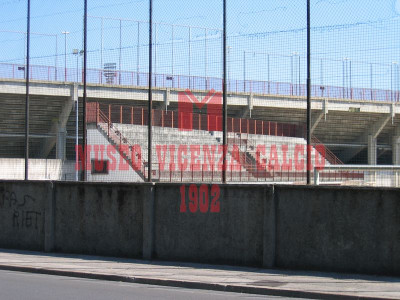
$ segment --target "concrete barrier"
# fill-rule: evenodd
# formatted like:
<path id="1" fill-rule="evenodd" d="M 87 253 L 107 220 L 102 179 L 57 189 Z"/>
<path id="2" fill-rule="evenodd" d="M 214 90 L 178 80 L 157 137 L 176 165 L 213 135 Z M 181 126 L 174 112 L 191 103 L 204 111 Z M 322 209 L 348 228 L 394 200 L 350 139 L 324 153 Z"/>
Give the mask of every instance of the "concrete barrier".
<path id="1" fill-rule="evenodd" d="M 190 191 L 190 185 L 181 185 L 161 184 L 156 186 L 155 199 L 155 245 L 154 254 L 156 258 L 163 260 L 177 260 L 197 262 L 205 262 L 223 264 L 248 265 L 263 265 L 263 225 L 265 196 L 267 187 L 261 186 L 238 186 L 234 185 L 218 187 L 220 193 L 218 201 L 220 209 L 213 212 L 212 207 L 214 199 L 211 185 L 193 185 L 193 191 Z M 197 209 L 190 209 L 190 196 L 194 190 L 199 203 Z M 182 210 L 182 186 L 185 190 L 186 209 Z M 207 208 L 200 209 L 201 201 L 205 201 L 208 192 L 208 203 Z"/>
<path id="2" fill-rule="evenodd" d="M 54 212 L 55 220 L 54 251 L 63 252 L 92 254 L 138 258 L 142 257 L 143 221 L 143 201 L 146 194 L 146 185 L 121 184 L 117 185 L 109 184 L 95 184 L 55 183 L 55 208 Z"/>
<path id="3" fill-rule="evenodd" d="M 0 181 L 0 247 L 127 257 L 255 266 L 261 267 L 400 275 L 400 189 L 372 188 L 236 185 L 127 184 Z"/>
<path id="4" fill-rule="evenodd" d="M 281 187 L 276 187 L 277 204 L 276 265 L 282 268 L 349 272 L 400 275 L 400 190 L 395 189 L 320 187 Z"/>
<path id="5" fill-rule="evenodd" d="M 45 220 L 46 216 L 45 209 L 52 196 L 52 182 L 34 182 L 12 181 L 0 181 L 0 248 L 8 248 L 32 250 L 38 250 L 43 251 L 45 248 Z"/>

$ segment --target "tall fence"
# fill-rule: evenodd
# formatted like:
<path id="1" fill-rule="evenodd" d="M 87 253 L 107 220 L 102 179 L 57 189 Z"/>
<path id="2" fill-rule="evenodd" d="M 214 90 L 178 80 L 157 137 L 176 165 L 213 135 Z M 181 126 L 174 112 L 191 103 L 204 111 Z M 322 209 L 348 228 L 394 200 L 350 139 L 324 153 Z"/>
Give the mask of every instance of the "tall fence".
<path id="1" fill-rule="evenodd" d="M 399 5 L 388 0 L 360 5 L 358 1 L 294 1 L 277 3 L 258 0 L 244 4 L 239 1 L 188 3 L 173 1 L 106 2 L 86 0 L 76 1 L 68 6 L 46 0 L 39 3 L 25 0 L 4 2 L 1 6 L 0 40 L 2 44 L 0 55 L 0 115 L 0 158 L 5 167 L 16 166 L 13 178 L 42 179 L 42 162 L 57 160 L 50 167 L 59 166 L 59 180 L 74 180 L 138 182 L 145 181 L 192 182 L 280 182 L 290 184 L 305 184 L 318 176 L 320 183 L 331 184 L 397 186 L 397 173 L 378 172 L 373 176 L 361 169 L 333 168 L 339 165 L 369 165 L 368 171 L 376 165 L 400 165 L 400 64 Z M 25 177 L 19 159 L 32 158 L 31 169 L 27 159 Z M 71 164 L 76 165 L 71 174 Z M 308 90 L 307 77 L 311 83 Z M 307 25 L 308 9 L 310 21 Z"/>

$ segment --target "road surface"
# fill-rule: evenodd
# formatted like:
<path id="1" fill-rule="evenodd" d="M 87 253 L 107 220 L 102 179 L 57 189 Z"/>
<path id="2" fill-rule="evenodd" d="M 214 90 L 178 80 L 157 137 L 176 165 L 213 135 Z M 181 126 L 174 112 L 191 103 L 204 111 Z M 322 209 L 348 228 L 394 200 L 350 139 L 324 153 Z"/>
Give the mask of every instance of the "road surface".
<path id="1" fill-rule="evenodd" d="M 118 299 L 201 299 L 209 300 L 214 299 L 218 300 L 223 299 L 274 299 L 281 300 L 295 298 L 269 297 L 259 295 L 241 294 L 235 293 L 200 290 L 146 285 L 108 281 L 86 279 L 58 276 L 27 273 L 6 271 L 0 271 L 0 299 L 5 300 L 17 299 L 22 300 L 26 299 L 33 300 L 58 299 L 83 299 L 87 300 Z"/>

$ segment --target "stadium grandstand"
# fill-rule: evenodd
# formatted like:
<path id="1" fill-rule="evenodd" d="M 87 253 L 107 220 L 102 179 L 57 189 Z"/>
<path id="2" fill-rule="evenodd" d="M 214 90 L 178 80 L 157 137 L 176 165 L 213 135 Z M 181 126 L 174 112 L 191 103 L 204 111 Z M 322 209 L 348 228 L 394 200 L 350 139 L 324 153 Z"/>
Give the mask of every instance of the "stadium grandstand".
<path id="1" fill-rule="evenodd" d="M 319 1 L 312 4 L 312 24 L 305 22 L 306 5 L 300 1 L 276 8 L 272 3 L 253 2 L 245 7 L 238 4 L 228 4 L 229 21 L 222 29 L 216 18 L 200 17 L 189 11 L 176 20 L 165 14 L 165 19 L 147 20 L 148 6 L 136 2 L 137 15 L 120 8 L 130 4 L 98 6 L 94 0 L 89 6 L 90 15 L 85 14 L 85 27 L 81 22 L 81 14 L 66 13 L 72 18 L 57 17 L 58 13 L 34 17 L 32 32 L 20 24 L 19 28 L 2 28 L 0 32 L 4 45 L 0 58 L 0 166 L 2 179 L 22 179 L 25 175 L 25 158 L 29 157 L 29 178 L 76 181 L 86 177 L 89 181 L 111 181 L 140 182 L 152 180 L 162 182 L 221 182 L 225 173 L 228 182 L 246 182 L 304 184 L 310 175 L 323 184 L 399 186 L 397 168 L 400 164 L 400 72 L 397 10 L 387 2 L 377 18 L 374 4 L 368 2 L 365 7 L 372 15 L 360 15 L 354 3 L 351 11 L 342 3 Z M 15 24 L 26 17 L 20 2 L 11 2 L 5 6 L 20 7 Z M 337 16 L 348 15 L 347 20 L 323 18 L 332 8 Z M 159 12 L 171 9 L 160 2 L 154 9 Z M 221 98 L 218 104 L 210 102 L 217 95 Z M 309 167 L 306 162 L 308 149 L 311 154 Z M 383 166 L 392 166 L 393 170 L 378 170 Z M 25 122 L 28 114 L 29 136 Z M 190 100 L 183 106 L 182 98 Z M 266 7 L 258 12 L 258 6 Z"/>
<path id="2" fill-rule="evenodd" d="M 287 83 L 247 81 L 248 90 L 229 90 L 228 142 L 229 146 L 227 160 L 236 162 L 240 167 L 228 170 L 228 179 L 233 182 L 274 182 L 297 183 L 304 182 L 305 166 L 299 167 L 294 163 L 305 159 L 305 86 L 294 87 L 300 94 L 292 95 L 292 85 Z M 348 93 L 342 89 L 327 86 L 324 97 L 319 86 L 314 86 L 313 91 L 313 161 L 323 158 L 317 162 L 324 166 L 340 164 L 398 164 L 396 154 L 398 135 L 394 133 L 399 122 L 397 101 L 391 101 L 391 97 L 398 98 L 398 93 L 392 96 L 390 91 L 353 89 Z M 50 77 L 44 81 L 41 74 L 42 67 L 33 66 L 33 77 L 31 83 L 31 122 L 31 138 L 30 156 L 35 167 L 31 170 L 33 178 L 75 180 L 76 136 L 76 103 L 82 103 L 82 83 L 57 81 Z M 147 92 L 145 86 L 136 86 L 135 76 L 145 78 L 145 74 L 129 73 L 132 80 L 120 84 L 93 82 L 88 85 L 88 145 L 99 145 L 128 146 L 131 152 L 133 144 L 140 146 L 141 164 L 138 170 L 134 170 L 131 154 L 120 152 L 117 160 L 125 160 L 130 166 L 130 172 L 110 172 L 106 174 L 90 171 L 89 179 L 95 181 L 145 181 L 147 164 L 147 112 L 146 108 Z M 200 169 L 189 162 L 184 169 L 178 166 L 178 145 L 222 146 L 222 131 L 208 131 L 206 110 L 189 113 L 178 112 L 179 93 L 186 91 L 178 83 L 190 80 L 185 76 L 176 76 L 177 86 L 172 87 L 166 84 L 168 75 L 155 74 L 159 78 L 154 94 L 154 128 L 155 145 L 175 145 L 174 153 L 160 153 L 166 157 L 165 161 L 158 161 L 161 155 L 154 150 L 153 177 L 160 181 L 221 181 L 221 171 L 217 164 L 209 167 L 203 149 L 199 152 Z M 14 132 L 23 132 L 24 111 L 23 107 L 24 95 L 23 90 L 24 80 L 10 76 L 1 79 L 0 92 L 3 103 L 1 113 L 8 118 L 2 125 L 2 162 L 4 169 L 13 170 L 14 177 L 22 176 L 23 166 L 24 136 Z M 191 91 L 200 98 L 205 97 L 209 86 L 221 90 L 221 79 L 192 77 L 192 81 L 197 83 Z M 336 171 L 325 176 L 331 181 L 354 184 L 365 177 L 359 172 L 346 172 Z M 265 145 L 265 160 L 269 162 L 274 150 L 278 155 L 273 167 L 267 163 L 263 168 L 257 167 L 257 145 Z M 182 131 L 179 124 L 180 119 L 190 119 L 192 130 Z M 13 74 L 20 66 L 7 64 L 8 71 L 1 74 Z M 96 70 L 100 81 L 107 79 L 101 70 Z M 189 147 L 182 155 L 190 157 Z M 170 168 L 173 156 L 175 167 Z M 3 173 L 4 177 L 10 178 L 10 174 Z M 318 146 L 323 146 L 323 150 L 318 151 Z M 368 99 L 369 95 L 375 95 L 373 99 Z M 91 160 L 96 154 L 92 150 Z M 380 145 L 388 141 L 384 147 Z M 245 86 L 240 84 L 231 86 Z"/>

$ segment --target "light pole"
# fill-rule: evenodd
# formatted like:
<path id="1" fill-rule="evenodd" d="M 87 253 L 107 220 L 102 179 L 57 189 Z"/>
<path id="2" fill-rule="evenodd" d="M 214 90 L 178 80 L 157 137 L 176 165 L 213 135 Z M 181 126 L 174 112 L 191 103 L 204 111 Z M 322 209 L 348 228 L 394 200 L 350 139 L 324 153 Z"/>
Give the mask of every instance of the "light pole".
<path id="1" fill-rule="evenodd" d="M 268 94 L 270 94 L 270 55 L 268 52 L 267 57 L 267 65 L 268 65 L 267 67 L 268 71 L 267 69 L 268 83 Z"/>
<path id="2" fill-rule="evenodd" d="M 298 95 L 302 94 L 301 93 L 301 58 L 299 54 L 298 56 Z"/>
<path id="3" fill-rule="evenodd" d="M 121 71 L 122 65 L 121 67 L 122 61 L 122 21 L 120 18 L 119 23 L 119 85 L 121 85 Z"/>
<path id="4" fill-rule="evenodd" d="M 64 55 L 65 63 L 64 78 L 65 80 L 63 81 L 67 81 L 67 35 L 70 33 L 67 31 L 63 31 L 62 34 L 64 34 L 65 53 Z"/>
<path id="5" fill-rule="evenodd" d="M 243 51 L 243 82 L 244 92 L 246 92 L 246 51 Z"/>
<path id="6" fill-rule="evenodd" d="M 56 53 L 55 58 L 55 81 L 57 81 L 58 64 L 58 35 L 55 35 L 56 44 L 55 47 L 56 52 L 55 55 Z"/>
<path id="7" fill-rule="evenodd" d="M 104 40 L 104 34 L 103 36 L 104 28 L 104 17 L 101 17 L 101 47 L 100 64 L 100 68 L 102 71 L 104 67 L 103 62 L 103 56 Z"/>
<path id="8" fill-rule="evenodd" d="M 137 74 L 136 72 L 137 80 L 137 85 L 138 87 L 140 82 L 139 77 L 139 69 L 140 51 L 140 22 L 137 22 L 137 53 L 136 64 Z"/>
<path id="9" fill-rule="evenodd" d="M 370 67 L 370 95 L 371 99 L 370 99 L 372 102 L 373 98 L 373 66 L 371 62 Z"/>
<path id="10" fill-rule="evenodd" d="M 322 87 L 324 84 L 324 76 L 323 69 L 324 71 L 323 66 L 323 61 L 324 60 L 320 59 L 320 86 Z M 322 88 L 321 91 L 323 91 Z"/>
<path id="11" fill-rule="evenodd" d="M 206 86 L 206 90 L 208 86 L 207 81 L 207 67 L 208 59 L 207 42 L 207 33 L 208 35 L 207 29 L 205 29 L 205 33 L 204 44 L 205 50 L 204 54 L 205 60 L 205 74 Z"/>
<path id="12" fill-rule="evenodd" d="M 296 92 L 296 95 L 300 94 L 300 56 L 297 52 L 293 52 L 290 56 L 291 62 L 290 61 L 291 75 L 291 95 L 294 95 Z M 296 62 L 296 57 L 298 57 L 298 59 Z M 298 82 L 298 83 L 295 82 L 299 81 Z M 297 68 L 296 66 L 297 63 Z"/>
<path id="13" fill-rule="evenodd" d="M 396 95 L 397 102 L 399 101 L 399 97 L 400 85 L 400 80 L 399 75 L 400 77 L 400 72 L 399 67 L 397 62 L 396 61 L 397 73 L 396 71 L 397 75 L 397 97 Z"/>
<path id="14" fill-rule="evenodd" d="M 294 71 L 293 60 L 293 53 L 290 57 L 290 63 L 291 77 L 290 92 L 293 97 L 293 82 L 294 74 L 292 73 L 294 73 L 293 69 Z"/>
<path id="15" fill-rule="evenodd" d="M 230 72 L 231 72 L 230 68 L 230 64 L 231 52 L 232 46 L 227 46 L 227 55 L 226 59 L 227 63 L 227 91 L 231 90 L 232 86 L 231 85 L 231 76 Z"/>
<path id="16" fill-rule="evenodd" d="M 343 81 L 343 99 L 346 97 L 348 97 L 348 60 L 349 60 L 346 56 L 342 61 L 342 69 L 343 75 L 342 73 Z"/>
<path id="17" fill-rule="evenodd" d="M 354 98 L 353 97 L 352 82 L 352 62 L 353 61 L 349 60 L 349 83 L 350 99 Z"/>
<path id="18" fill-rule="evenodd" d="M 154 76 L 154 84 L 156 88 L 157 86 L 157 23 L 155 23 L 154 26 Z"/>
<path id="19" fill-rule="evenodd" d="M 189 49 L 188 47 L 189 57 L 188 65 L 189 71 L 189 90 L 191 87 L 191 50 L 192 52 L 191 45 L 191 27 L 189 27 L 189 38 L 188 43 Z"/>
<path id="20" fill-rule="evenodd" d="M 393 96 L 393 89 L 395 89 L 396 73 L 396 68 L 398 63 L 395 61 L 393 61 L 391 65 L 391 101 L 392 101 L 396 98 L 394 97 Z"/>
<path id="21" fill-rule="evenodd" d="M 83 50 L 75 49 L 73 49 L 73 55 L 76 55 L 76 82 L 79 82 L 79 56 L 82 56 L 84 52 Z"/>
<path id="22" fill-rule="evenodd" d="M 173 89 L 174 87 L 174 25 L 172 25 L 171 30 L 171 68 L 172 84 Z"/>

